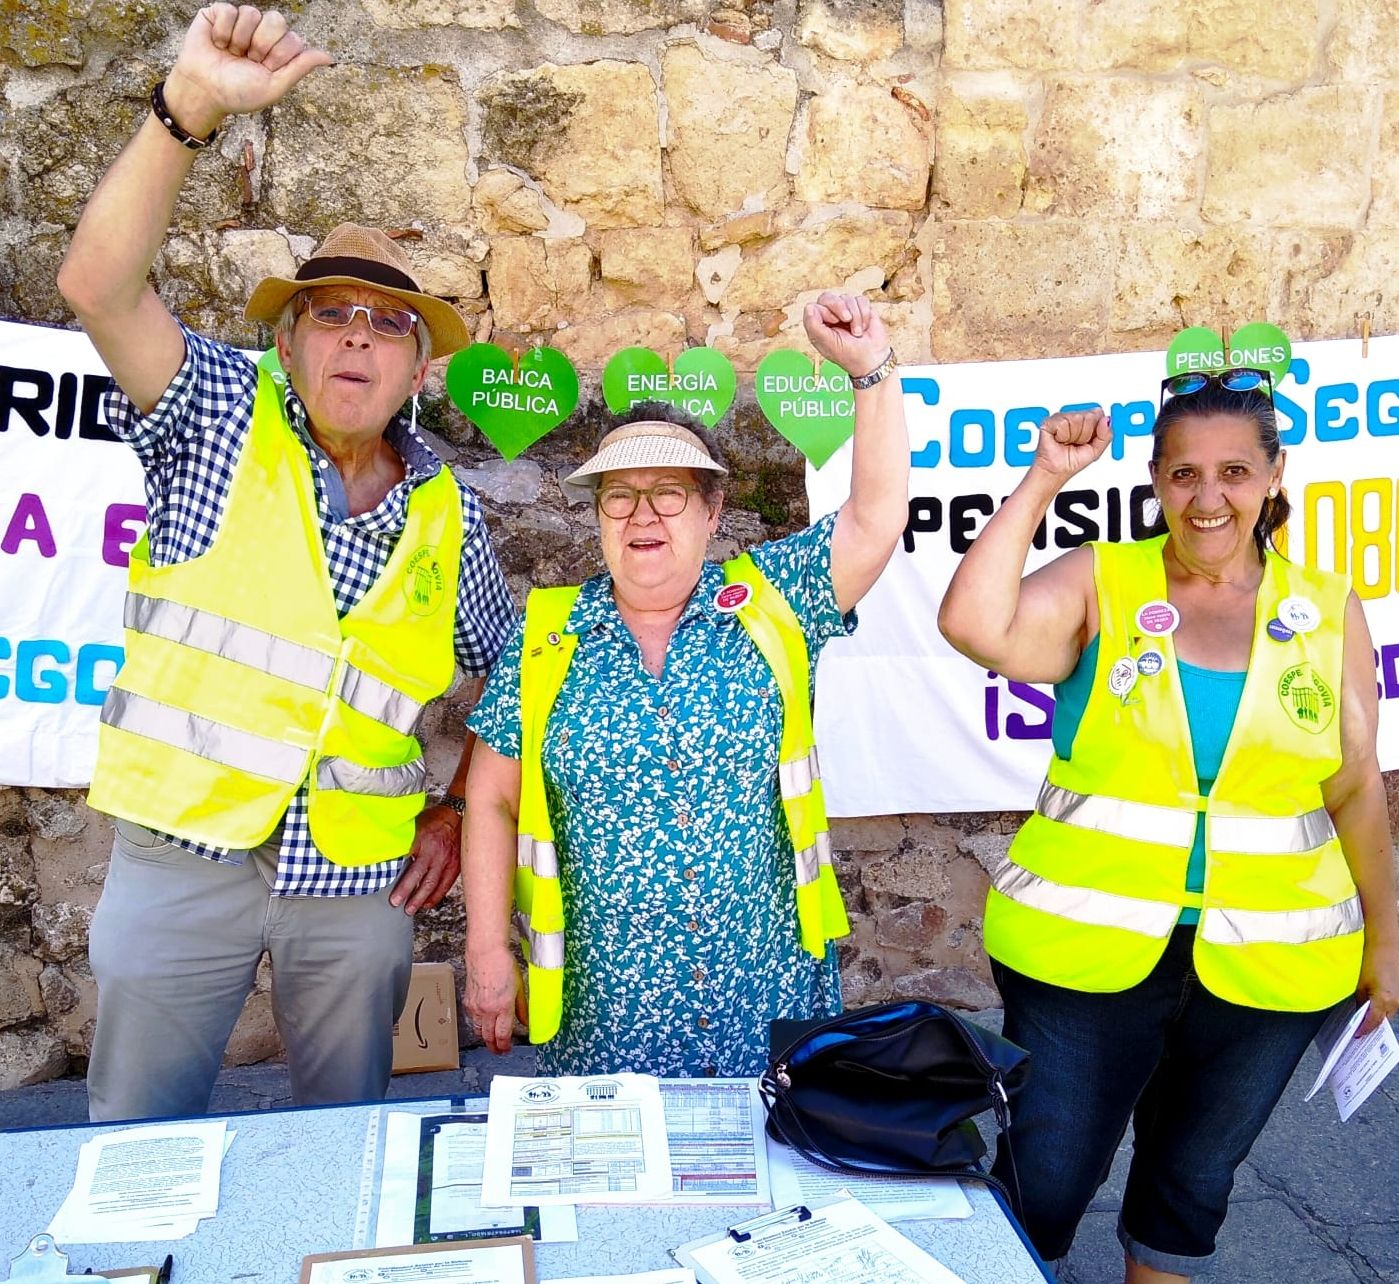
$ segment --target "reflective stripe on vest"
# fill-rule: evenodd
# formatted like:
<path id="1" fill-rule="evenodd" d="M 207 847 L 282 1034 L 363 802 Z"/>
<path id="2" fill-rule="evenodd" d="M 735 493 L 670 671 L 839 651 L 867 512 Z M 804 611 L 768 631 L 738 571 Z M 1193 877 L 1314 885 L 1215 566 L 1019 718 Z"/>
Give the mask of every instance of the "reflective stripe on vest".
<path id="1" fill-rule="evenodd" d="M 1050 881 L 1024 868 L 1007 857 L 998 867 L 992 881 L 995 890 L 1017 903 L 1085 925 L 1120 928 L 1163 939 L 1170 934 L 1179 917 L 1180 907 L 1173 903 L 1164 903 Z"/>
<path id="2" fill-rule="evenodd" d="M 558 878 L 558 866 L 557 851 L 554 842 L 535 838 L 522 832 L 517 839 L 517 867 L 531 869 L 536 876 L 547 878 Z"/>
<path id="3" fill-rule="evenodd" d="M 338 757 L 327 757 L 319 760 L 316 770 L 317 784 L 322 789 L 337 790 L 380 797 L 402 797 L 424 792 L 427 775 L 424 760 L 420 757 L 405 764 L 374 768 L 363 766 Z"/>
<path id="4" fill-rule="evenodd" d="M 1034 810 L 1049 819 L 1134 841 L 1159 843 L 1178 847 L 1193 844 L 1198 812 L 1080 793 L 1043 782 Z M 1211 846 L 1218 850 L 1254 855 L 1309 852 L 1337 836 L 1330 816 L 1324 807 L 1293 817 L 1211 817 L 1209 821 Z"/>
<path id="5" fill-rule="evenodd" d="M 1203 912 L 1199 931 L 1204 940 L 1217 945 L 1284 944 L 1303 944 L 1360 932 L 1365 924 L 1358 894 L 1341 903 L 1308 910 L 1274 911 L 1258 911 L 1234 909 L 1210 909 Z"/>

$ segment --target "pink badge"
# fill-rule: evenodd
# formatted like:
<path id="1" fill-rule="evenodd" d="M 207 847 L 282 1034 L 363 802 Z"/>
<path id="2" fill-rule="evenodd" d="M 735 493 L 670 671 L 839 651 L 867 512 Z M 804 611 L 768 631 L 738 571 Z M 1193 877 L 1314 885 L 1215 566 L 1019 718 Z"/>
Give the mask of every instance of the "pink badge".
<path id="1" fill-rule="evenodd" d="M 752 588 L 747 584 L 740 581 L 723 586 L 716 594 L 714 600 L 715 607 L 720 611 L 726 613 L 733 613 L 742 608 L 750 599 L 752 595 Z"/>
<path id="2" fill-rule="evenodd" d="M 1156 600 L 1146 604 L 1139 609 L 1136 618 L 1137 625 L 1146 635 L 1161 636 L 1173 633 L 1178 627 L 1180 619 L 1178 610 L 1166 600 Z"/>

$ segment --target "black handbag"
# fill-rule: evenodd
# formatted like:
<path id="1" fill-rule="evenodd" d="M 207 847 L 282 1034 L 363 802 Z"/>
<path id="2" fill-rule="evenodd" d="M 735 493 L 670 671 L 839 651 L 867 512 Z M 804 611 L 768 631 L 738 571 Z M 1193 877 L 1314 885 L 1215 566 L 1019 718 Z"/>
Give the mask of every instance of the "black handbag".
<path id="1" fill-rule="evenodd" d="M 1016 1044 L 939 1005 L 921 1000 L 905 1000 L 856 1009 L 827 1020 L 811 1023 L 774 1023 L 774 1047 L 784 1024 L 801 1030 L 775 1054 L 759 1085 L 768 1111 L 767 1133 L 824 1167 L 838 1171 L 909 1176 L 952 1175 L 981 1181 L 1000 1190 L 1019 1214 L 1018 1190 L 1008 1191 L 976 1166 L 987 1150 L 973 1119 L 985 1110 L 993 1110 L 999 1131 L 998 1146 L 1009 1149 L 1010 1103 L 1028 1076 L 1029 1054 Z"/>

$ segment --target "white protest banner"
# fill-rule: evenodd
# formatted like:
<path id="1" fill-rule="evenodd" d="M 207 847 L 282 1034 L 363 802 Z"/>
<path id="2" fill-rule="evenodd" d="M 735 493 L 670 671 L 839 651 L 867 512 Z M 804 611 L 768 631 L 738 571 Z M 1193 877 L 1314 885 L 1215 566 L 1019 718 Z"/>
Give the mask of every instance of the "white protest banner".
<path id="1" fill-rule="evenodd" d="M 913 463 L 908 523 L 902 546 L 860 608 L 859 632 L 828 644 L 818 670 L 816 727 L 829 812 L 837 816 L 1030 808 L 1049 757 L 1053 699 L 1048 691 L 995 676 L 952 651 L 936 630 L 937 605 L 962 554 L 1034 457 L 1039 422 L 1051 411 L 1101 404 L 1111 412 L 1114 437 L 1109 451 L 1059 493 L 1027 565 L 1029 570 L 1088 540 L 1137 538 L 1153 514 L 1147 466 L 1165 355 L 1158 353 L 903 368 L 901 372 Z M 1275 398 L 1287 460 L 1284 485 L 1293 509 L 1287 532 L 1289 556 L 1324 569 L 1348 572 L 1365 606 L 1376 650 L 1376 678 L 1381 699 L 1380 758 L 1383 769 L 1399 768 L 1399 528 L 1399 336 L 1371 340 L 1366 358 L 1358 341 L 1300 343 Z M 838 507 L 849 491 L 851 446 L 847 442 L 822 470 L 806 470 L 812 520 Z"/>
<path id="2" fill-rule="evenodd" d="M 102 401 L 112 382 L 89 341 L 80 333 L 0 321 L 0 627 L 0 785 L 81 786 L 91 780 L 100 705 L 123 657 L 122 611 L 128 553 L 142 532 L 145 512 L 142 471 L 130 448 L 114 440 L 104 421 Z"/>

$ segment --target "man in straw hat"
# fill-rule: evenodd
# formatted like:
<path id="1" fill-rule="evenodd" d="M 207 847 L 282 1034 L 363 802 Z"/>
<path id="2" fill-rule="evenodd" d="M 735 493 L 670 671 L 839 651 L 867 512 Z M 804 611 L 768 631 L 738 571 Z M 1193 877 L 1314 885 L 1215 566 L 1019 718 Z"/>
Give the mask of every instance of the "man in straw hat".
<path id="1" fill-rule="evenodd" d="M 192 333 L 169 313 L 146 281 L 183 179 L 226 115 L 265 109 L 329 56 L 306 45 L 280 14 L 218 3 L 197 13 L 168 79 L 152 92 L 152 112 L 92 195 L 63 266 L 59 285 L 118 383 L 107 410 L 112 429 L 135 448 L 146 470 L 149 532 L 131 558 L 126 661 L 105 705 L 89 804 L 118 818 L 111 865 L 89 938 L 100 1001 L 88 1085 L 94 1120 L 202 1112 L 262 954 L 272 959 L 274 1015 L 288 1052 L 295 1100 L 313 1104 L 383 1096 L 391 1068 L 393 1023 L 407 994 L 414 912 L 437 903 L 457 877 L 467 747 L 444 802 L 427 808 L 422 747 L 414 735 L 424 704 L 449 688 L 456 664 L 476 680 L 494 663 L 515 616 L 475 498 L 434 456 L 402 409 L 421 387 L 430 360 L 470 341 L 460 315 L 416 286 L 407 258 L 380 232 L 348 224 L 336 228 L 292 279 L 268 278 L 255 289 L 246 316 L 275 326 L 279 367 Z"/>

